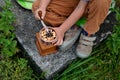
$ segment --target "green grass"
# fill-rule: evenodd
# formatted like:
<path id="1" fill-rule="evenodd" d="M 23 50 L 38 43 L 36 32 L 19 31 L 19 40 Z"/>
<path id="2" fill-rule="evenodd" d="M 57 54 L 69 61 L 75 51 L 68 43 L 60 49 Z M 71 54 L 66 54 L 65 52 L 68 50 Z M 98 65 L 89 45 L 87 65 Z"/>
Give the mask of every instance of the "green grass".
<path id="1" fill-rule="evenodd" d="M 23 53 L 21 53 L 19 48 L 18 47 L 16 38 L 14 32 L 14 28 L 13 24 L 15 20 L 15 18 L 13 14 L 10 9 L 12 5 L 11 6 L 10 0 L 5 0 L 6 5 L 4 6 L 2 6 L 2 12 L 0 12 L 0 80 L 34 80 L 40 77 L 35 77 L 37 76 L 33 74 L 33 70 L 31 68 L 28 64 L 28 60 L 27 60 L 19 55 Z"/>

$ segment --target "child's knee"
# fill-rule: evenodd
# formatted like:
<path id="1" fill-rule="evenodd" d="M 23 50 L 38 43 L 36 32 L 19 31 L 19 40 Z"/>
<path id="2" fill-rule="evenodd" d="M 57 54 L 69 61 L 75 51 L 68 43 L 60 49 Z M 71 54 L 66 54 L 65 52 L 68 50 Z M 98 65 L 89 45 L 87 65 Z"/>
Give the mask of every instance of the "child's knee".
<path id="1" fill-rule="evenodd" d="M 101 10 L 104 9 L 109 9 L 111 2 L 111 0 L 96 0 L 96 9 L 97 7 L 99 11 L 100 8 Z"/>
<path id="2" fill-rule="evenodd" d="M 32 11 L 33 13 L 39 8 L 40 0 L 36 0 L 32 5 Z"/>

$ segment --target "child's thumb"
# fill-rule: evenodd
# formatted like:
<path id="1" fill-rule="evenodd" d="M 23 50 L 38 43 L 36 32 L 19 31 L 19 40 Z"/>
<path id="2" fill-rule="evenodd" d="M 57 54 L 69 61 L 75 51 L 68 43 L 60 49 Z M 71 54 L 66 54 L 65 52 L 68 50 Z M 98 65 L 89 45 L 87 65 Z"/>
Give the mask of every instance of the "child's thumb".
<path id="1" fill-rule="evenodd" d="M 45 12 L 43 12 L 41 18 L 42 19 L 44 19 L 45 15 Z"/>
<path id="2" fill-rule="evenodd" d="M 42 14 L 41 19 L 44 19 L 44 16 Z"/>

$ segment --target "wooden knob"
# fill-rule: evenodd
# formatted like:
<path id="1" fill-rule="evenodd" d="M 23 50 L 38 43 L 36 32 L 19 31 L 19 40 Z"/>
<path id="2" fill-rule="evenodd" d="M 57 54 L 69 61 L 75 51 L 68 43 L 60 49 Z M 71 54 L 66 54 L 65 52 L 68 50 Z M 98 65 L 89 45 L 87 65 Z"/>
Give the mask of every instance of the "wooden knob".
<path id="1" fill-rule="evenodd" d="M 38 14 L 40 17 L 41 20 L 42 18 L 41 19 L 42 14 L 42 11 L 39 11 Z"/>

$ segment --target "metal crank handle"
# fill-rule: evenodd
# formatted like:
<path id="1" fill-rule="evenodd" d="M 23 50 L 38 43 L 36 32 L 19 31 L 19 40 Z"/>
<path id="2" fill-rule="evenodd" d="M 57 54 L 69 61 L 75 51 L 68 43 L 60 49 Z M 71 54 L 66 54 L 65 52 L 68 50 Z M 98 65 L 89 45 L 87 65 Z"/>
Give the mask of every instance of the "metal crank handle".
<path id="1" fill-rule="evenodd" d="M 40 10 L 38 13 L 40 17 L 41 21 L 42 24 L 46 31 L 49 32 L 49 30 L 47 26 L 44 22 L 41 17 L 42 13 Z"/>
<path id="2" fill-rule="evenodd" d="M 46 31 L 49 32 L 49 30 L 45 23 L 44 23 L 42 19 L 41 22 Z"/>

